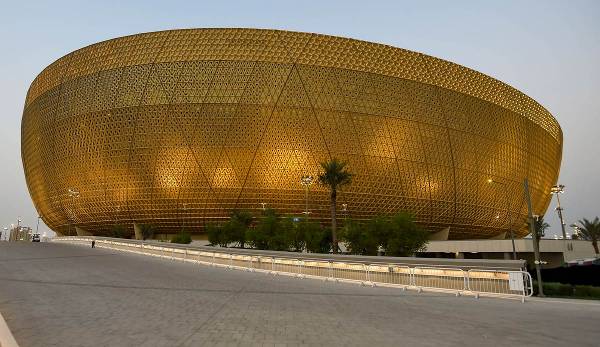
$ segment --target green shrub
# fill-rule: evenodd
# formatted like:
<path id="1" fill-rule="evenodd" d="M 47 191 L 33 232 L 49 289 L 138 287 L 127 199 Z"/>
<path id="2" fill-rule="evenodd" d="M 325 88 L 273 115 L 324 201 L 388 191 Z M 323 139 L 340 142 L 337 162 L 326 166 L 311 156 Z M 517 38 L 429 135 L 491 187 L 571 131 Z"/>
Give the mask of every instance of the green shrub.
<path id="1" fill-rule="evenodd" d="M 283 224 L 286 229 L 287 235 L 289 242 L 289 247 L 291 251 L 300 252 L 304 250 L 306 244 L 305 235 L 305 230 L 304 225 L 307 221 L 303 218 L 295 217 L 287 217 L 287 221 Z"/>
<path id="2" fill-rule="evenodd" d="M 259 249 L 264 249 L 280 251 L 289 251 L 294 241 L 294 238 L 292 233 L 293 223 L 290 218 L 280 218 L 276 211 L 272 209 L 266 209 L 260 219 L 257 225 L 248 231 L 247 239 L 249 244 L 253 247 Z"/>
<path id="3" fill-rule="evenodd" d="M 411 256 L 424 248 L 428 241 L 428 232 L 418 226 L 414 221 L 414 217 L 409 214 L 403 213 L 398 213 L 390 217 L 382 216 L 375 217 L 364 224 L 357 224 L 350 221 L 342 228 L 341 237 L 350 253 L 360 255 L 377 255 L 379 247 L 385 249 L 388 256 Z"/>
<path id="4" fill-rule="evenodd" d="M 173 235 L 171 239 L 171 243 L 186 244 L 188 244 L 192 242 L 191 235 L 187 232 L 182 230 L 180 233 Z"/>
<path id="5" fill-rule="evenodd" d="M 332 237 L 330 229 L 326 228 L 322 228 L 318 223 L 307 221 L 301 224 L 303 224 L 306 248 L 307 251 L 313 253 L 329 253 L 331 249 L 332 243 Z"/>
<path id="6" fill-rule="evenodd" d="M 563 297 L 590 298 L 595 298 L 600 299 L 600 287 L 591 286 L 583 285 L 575 285 L 565 284 L 553 282 L 547 282 L 543 284 L 544 295 L 548 296 Z M 533 283 L 534 295 L 538 296 L 538 290 L 537 283 L 535 280 Z"/>
<path id="7" fill-rule="evenodd" d="M 272 250 L 274 247 L 274 240 L 275 236 L 280 230 L 280 225 L 276 211 L 272 209 L 267 209 L 259 219 L 258 223 L 255 227 L 248 231 L 247 238 L 249 244 L 254 248 L 264 250 Z"/>
<path id="8" fill-rule="evenodd" d="M 127 233 L 127 228 L 123 225 L 115 225 L 111 227 L 110 233 L 110 237 L 117 238 L 125 238 Z"/>
<path id="9" fill-rule="evenodd" d="M 587 285 L 582 285 L 580 286 L 575 286 L 574 291 L 574 295 L 577 297 L 585 297 L 596 298 L 600 299 L 600 287 L 596 287 Z"/>
<path id="10" fill-rule="evenodd" d="M 391 256 L 412 256 L 417 252 L 424 249 L 428 241 L 429 236 L 428 232 L 423 229 L 416 224 L 412 215 L 405 213 L 398 213 L 392 217 L 390 221 L 391 227 L 390 237 L 386 249 L 386 255 Z"/>
<path id="11" fill-rule="evenodd" d="M 252 223 L 253 217 L 251 213 L 247 211 L 240 211 L 236 210 L 232 212 L 229 220 L 224 224 L 222 228 L 223 236 L 227 241 L 227 243 L 237 243 L 240 248 L 244 248 L 246 243 L 247 233 L 249 227 Z"/>
<path id="12" fill-rule="evenodd" d="M 371 228 L 370 228 L 350 220 L 345 222 L 344 226 L 340 231 L 340 238 L 344 243 L 348 252 L 355 255 L 376 255 L 379 247 L 377 240 Z"/>
<path id="13" fill-rule="evenodd" d="M 142 240 L 146 240 L 152 238 L 155 232 L 156 228 L 154 225 L 148 224 L 143 224 L 139 226 L 141 234 Z"/>
<path id="14" fill-rule="evenodd" d="M 206 227 L 206 228 L 208 239 L 211 245 L 218 245 L 222 247 L 226 247 L 227 245 L 227 241 L 226 241 L 221 227 L 215 224 L 210 223 Z"/>
<path id="15" fill-rule="evenodd" d="M 544 289 L 544 294 L 550 296 L 572 296 L 574 292 L 573 287 L 573 286 L 567 284 L 555 283 L 544 283 L 543 287 Z"/>

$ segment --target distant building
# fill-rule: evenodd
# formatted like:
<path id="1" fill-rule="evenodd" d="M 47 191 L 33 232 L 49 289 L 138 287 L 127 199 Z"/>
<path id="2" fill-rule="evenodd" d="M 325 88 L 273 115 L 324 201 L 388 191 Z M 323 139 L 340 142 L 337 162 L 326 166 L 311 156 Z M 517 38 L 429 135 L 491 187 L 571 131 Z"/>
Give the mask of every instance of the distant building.
<path id="1" fill-rule="evenodd" d="M 29 241 L 31 240 L 32 230 L 30 227 L 22 226 L 14 226 L 10 231 L 9 237 L 9 241 Z"/>

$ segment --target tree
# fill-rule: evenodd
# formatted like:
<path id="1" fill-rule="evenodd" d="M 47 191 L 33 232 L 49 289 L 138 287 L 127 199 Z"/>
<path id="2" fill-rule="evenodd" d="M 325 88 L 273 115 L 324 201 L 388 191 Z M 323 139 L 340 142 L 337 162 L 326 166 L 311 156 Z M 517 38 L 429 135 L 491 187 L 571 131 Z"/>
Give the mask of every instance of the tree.
<path id="1" fill-rule="evenodd" d="M 260 218 L 258 224 L 248 232 L 248 242 L 255 248 L 265 250 L 274 248 L 273 239 L 277 232 L 278 232 L 279 226 L 278 216 L 275 210 L 271 209 L 267 209 Z"/>
<path id="2" fill-rule="evenodd" d="M 227 241 L 227 243 L 236 242 L 238 243 L 239 247 L 244 248 L 246 241 L 247 231 L 252 222 L 253 217 L 251 213 L 247 211 L 240 211 L 236 210 L 233 211 L 229 220 L 222 226 L 222 231 Z"/>
<path id="3" fill-rule="evenodd" d="M 288 236 L 290 244 L 290 249 L 295 252 L 302 252 L 304 249 L 306 244 L 305 235 L 305 231 L 306 229 L 305 224 L 308 220 L 305 218 L 293 217 L 289 217 L 287 223 L 289 226 L 287 229 Z"/>
<path id="4" fill-rule="evenodd" d="M 412 256 L 417 252 L 423 250 L 428 242 L 429 233 L 420 227 L 414 222 L 414 218 L 409 214 L 405 213 L 398 213 L 392 217 L 389 224 L 391 228 L 386 248 L 386 255 L 397 256 Z"/>
<path id="5" fill-rule="evenodd" d="M 584 218 L 578 221 L 579 225 L 575 225 L 579 227 L 579 235 L 582 239 L 586 240 L 591 241 L 594 248 L 596 254 L 598 255 L 599 253 L 598 243 L 598 239 L 600 239 L 600 222 L 599 217 L 595 217 L 595 219 L 591 221 Z"/>
<path id="6" fill-rule="evenodd" d="M 353 174 L 346 170 L 346 163 L 335 158 L 329 161 L 321 163 L 323 171 L 318 177 L 319 182 L 330 189 L 331 215 L 331 231 L 332 247 L 333 253 L 337 253 L 338 249 L 338 244 L 336 232 L 336 213 L 337 191 L 346 185 L 351 184 Z"/>
<path id="7" fill-rule="evenodd" d="M 544 238 L 546 230 L 551 226 L 546 222 L 544 221 L 544 217 L 543 215 L 534 220 L 534 229 L 537 235 L 537 243 L 539 248 L 539 242 L 543 236 Z M 526 223 L 529 225 L 529 222 Z"/>
<path id="8" fill-rule="evenodd" d="M 377 255 L 377 253 L 379 246 L 372 229 L 364 225 L 355 222 L 351 221 L 346 221 L 341 233 L 340 238 L 344 241 L 346 248 L 350 254 L 361 255 Z"/>
<path id="9" fill-rule="evenodd" d="M 379 248 L 387 249 L 389 241 L 391 237 L 392 228 L 390 224 L 390 220 L 389 217 L 377 216 L 367 222 L 366 227 L 366 231 L 374 241 L 373 242 L 378 246 L 374 254 L 376 255 Z"/>
<path id="10" fill-rule="evenodd" d="M 288 217 L 278 218 L 274 226 L 275 227 L 270 234 L 269 247 L 267 247 L 271 250 L 282 251 L 288 251 L 292 248 L 294 227 L 295 228 L 292 218 Z"/>
<path id="11" fill-rule="evenodd" d="M 225 236 L 221 227 L 215 224 L 210 223 L 206 227 L 208 239 L 211 245 L 217 245 L 223 247 L 227 247 L 228 243 L 228 242 Z"/>
<path id="12" fill-rule="evenodd" d="M 154 225 L 150 224 L 142 224 L 141 226 L 140 224 L 140 229 L 142 240 L 146 240 L 147 239 L 152 238 L 155 232 L 156 228 Z"/>
<path id="13" fill-rule="evenodd" d="M 316 253 L 328 253 L 331 249 L 332 243 L 331 241 L 332 233 L 326 229 L 322 228 L 319 224 L 309 221 L 305 221 L 302 226 L 304 229 L 304 235 L 306 248 L 307 252 Z"/>

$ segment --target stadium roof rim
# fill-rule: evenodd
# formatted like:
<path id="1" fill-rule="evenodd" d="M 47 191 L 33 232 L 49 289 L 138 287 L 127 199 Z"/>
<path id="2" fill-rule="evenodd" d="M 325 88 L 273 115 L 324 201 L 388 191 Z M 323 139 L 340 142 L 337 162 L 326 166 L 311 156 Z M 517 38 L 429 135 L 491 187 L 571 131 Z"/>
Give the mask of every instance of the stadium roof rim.
<path id="1" fill-rule="evenodd" d="M 61 84 L 80 77 L 117 67 L 181 61 L 213 60 L 262 61 L 276 63 L 293 63 L 335 68 L 340 68 L 401 78 L 440 87 L 484 100 L 524 116 L 548 132 L 558 143 L 562 143 L 562 131 L 559 124 L 552 114 L 533 99 L 504 82 L 474 70 L 452 62 L 421 53 L 380 43 L 329 35 L 276 29 L 230 28 L 188 28 L 146 32 L 114 38 L 94 43 L 69 53 L 58 59 L 48 66 L 34 79 L 27 94 L 25 108 L 34 100 L 45 92 Z M 250 52 L 245 56 L 238 54 L 239 46 L 225 45 L 221 40 L 221 50 L 217 53 L 212 52 L 209 59 L 187 51 L 189 56 L 160 54 L 171 35 L 177 35 L 168 42 L 176 46 L 176 42 L 185 42 L 187 34 L 189 39 L 195 34 L 201 34 L 208 38 L 225 40 L 240 39 L 254 40 L 271 46 L 269 52 L 262 46 L 262 52 Z M 117 44 L 152 38 L 163 40 L 162 45 L 158 46 L 147 43 L 145 48 L 150 50 L 138 59 L 133 59 L 125 54 L 124 49 L 127 45 Z M 118 58 L 126 57 L 130 59 L 122 64 L 117 62 L 112 65 L 102 63 L 111 55 Z M 291 51 L 288 44 L 281 44 L 286 40 L 292 40 L 303 48 Z M 197 44 L 193 46 L 198 51 L 201 46 Z M 101 50 L 111 45 L 110 49 Z"/>

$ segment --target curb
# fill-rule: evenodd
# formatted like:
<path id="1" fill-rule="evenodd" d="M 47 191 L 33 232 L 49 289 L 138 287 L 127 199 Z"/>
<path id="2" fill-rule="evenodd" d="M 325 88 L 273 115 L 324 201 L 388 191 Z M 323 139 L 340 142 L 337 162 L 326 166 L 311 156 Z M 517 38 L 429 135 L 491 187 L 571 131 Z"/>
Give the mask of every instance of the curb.
<path id="1" fill-rule="evenodd" d="M 19 346 L 7 325 L 6 322 L 0 312 L 0 347 L 19 347 Z"/>

